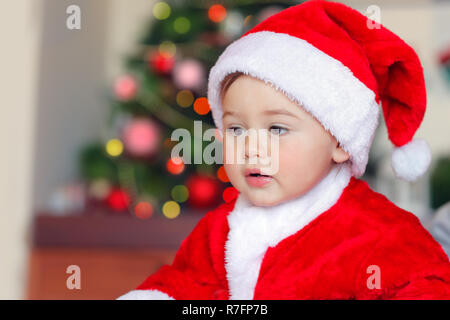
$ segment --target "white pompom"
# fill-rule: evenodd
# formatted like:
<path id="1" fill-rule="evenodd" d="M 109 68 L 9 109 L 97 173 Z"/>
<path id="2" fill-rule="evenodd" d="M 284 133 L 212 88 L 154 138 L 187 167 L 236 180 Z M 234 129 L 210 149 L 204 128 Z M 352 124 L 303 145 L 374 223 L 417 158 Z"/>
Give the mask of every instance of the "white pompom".
<path id="1" fill-rule="evenodd" d="M 392 154 L 391 164 L 395 175 L 399 178 L 410 182 L 414 181 L 426 172 L 431 162 L 431 152 L 428 143 L 422 139 L 415 139 L 400 147 L 395 148 Z"/>

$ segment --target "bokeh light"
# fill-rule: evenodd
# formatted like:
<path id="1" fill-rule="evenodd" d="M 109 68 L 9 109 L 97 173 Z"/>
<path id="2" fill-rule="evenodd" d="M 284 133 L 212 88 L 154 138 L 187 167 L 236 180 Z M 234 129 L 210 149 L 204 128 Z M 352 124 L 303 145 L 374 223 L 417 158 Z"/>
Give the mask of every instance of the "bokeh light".
<path id="1" fill-rule="evenodd" d="M 210 20 L 216 23 L 223 21 L 225 19 L 227 12 L 225 7 L 219 4 L 215 4 L 210 7 L 208 11 L 208 15 Z"/>
<path id="2" fill-rule="evenodd" d="M 181 107 L 186 108 L 192 105 L 193 101 L 194 101 L 194 97 L 193 93 L 189 90 L 182 90 L 178 92 L 176 98 L 177 104 Z"/>
<path id="3" fill-rule="evenodd" d="M 174 22 L 174 30 L 178 33 L 183 34 L 188 33 L 191 27 L 191 23 L 189 19 L 185 17 L 178 17 Z"/>
<path id="4" fill-rule="evenodd" d="M 170 158 L 167 162 L 166 167 L 169 173 L 176 175 L 182 173 L 184 170 L 185 166 L 183 161 L 182 158 L 176 157 L 172 158 Z"/>
<path id="5" fill-rule="evenodd" d="M 170 15 L 171 13 L 171 9 L 169 5 L 165 2 L 157 2 L 153 7 L 153 14 L 156 19 L 161 20 L 167 19 Z"/>
<path id="6" fill-rule="evenodd" d="M 202 97 L 197 99 L 196 100 L 194 103 L 194 109 L 198 114 L 203 115 L 207 114 L 210 110 L 210 106 L 207 98 L 206 97 Z"/>
<path id="7" fill-rule="evenodd" d="M 153 207 L 149 202 L 143 201 L 139 201 L 135 207 L 135 216 L 141 219 L 147 219 L 151 217 L 153 213 Z"/>
<path id="8" fill-rule="evenodd" d="M 161 43 L 158 48 L 159 53 L 165 58 L 172 58 L 175 56 L 176 52 L 176 45 L 171 41 L 167 41 L 169 40 L 161 42 Z"/>
<path id="9" fill-rule="evenodd" d="M 136 80 L 133 76 L 129 75 L 122 75 L 116 79 L 114 86 L 114 92 L 117 98 L 122 101 L 126 101 L 131 99 L 135 97 L 136 94 L 138 89 L 138 85 Z"/>
<path id="10" fill-rule="evenodd" d="M 180 203 L 181 203 L 185 202 L 188 198 L 189 194 L 188 188 L 184 185 L 176 185 L 176 186 L 172 188 L 171 193 L 172 198 L 176 201 Z"/>
<path id="11" fill-rule="evenodd" d="M 178 203 L 174 201 L 168 201 L 166 202 L 165 202 L 162 208 L 162 211 L 165 217 L 172 219 L 176 218 L 180 213 L 180 207 Z"/>
<path id="12" fill-rule="evenodd" d="M 120 140 L 116 139 L 112 139 L 108 141 L 106 145 L 106 152 L 111 156 L 116 157 L 122 154 L 124 148 L 123 144 Z"/>

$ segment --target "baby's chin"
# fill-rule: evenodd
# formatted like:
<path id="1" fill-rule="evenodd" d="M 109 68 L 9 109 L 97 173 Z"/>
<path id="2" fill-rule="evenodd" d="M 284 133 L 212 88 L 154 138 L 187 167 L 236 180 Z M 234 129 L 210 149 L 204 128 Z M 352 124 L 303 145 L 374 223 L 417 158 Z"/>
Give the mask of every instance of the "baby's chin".
<path id="1" fill-rule="evenodd" d="M 251 202 L 253 206 L 268 207 L 277 205 L 283 202 L 284 202 L 284 198 L 275 196 L 273 193 L 271 195 L 265 194 L 255 194 L 254 192 L 250 195 L 246 195 L 247 199 Z"/>

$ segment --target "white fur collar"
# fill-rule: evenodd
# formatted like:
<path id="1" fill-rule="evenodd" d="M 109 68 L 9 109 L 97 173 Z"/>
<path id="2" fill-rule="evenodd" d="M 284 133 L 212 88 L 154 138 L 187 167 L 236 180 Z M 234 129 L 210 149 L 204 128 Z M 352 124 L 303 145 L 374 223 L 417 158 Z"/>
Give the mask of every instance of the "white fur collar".
<path id="1" fill-rule="evenodd" d="M 346 164 L 340 164 L 334 166 L 326 177 L 304 195 L 295 199 L 270 207 L 263 207 L 253 206 L 241 193 L 236 200 L 234 208 L 228 215 L 229 232 L 227 241 L 225 245 L 225 265 L 230 293 L 230 298 L 239 300 L 252 299 L 264 255 L 269 246 L 274 247 L 282 240 L 294 234 L 336 203 L 343 191 L 350 181 L 351 175 L 350 167 Z"/>

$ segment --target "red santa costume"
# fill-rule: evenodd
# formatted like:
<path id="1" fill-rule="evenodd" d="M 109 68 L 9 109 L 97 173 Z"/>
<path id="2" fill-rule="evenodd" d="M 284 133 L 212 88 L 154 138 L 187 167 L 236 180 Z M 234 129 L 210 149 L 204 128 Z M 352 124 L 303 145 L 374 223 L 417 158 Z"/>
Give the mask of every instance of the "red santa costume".
<path id="1" fill-rule="evenodd" d="M 431 161 L 430 151 L 425 140 L 412 139 L 425 114 L 426 96 L 422 67 L 415 51 L 397 36 L 382 26 L 371 28 L 366 17 L 345 5 L 319 0 L 313 0 L 284 10 L 260 23 L 228 47 L 211 70 L 208 85 L 208 97 L 216 126 L 222 130 L 220 85 L 225 76 L 236 71 L 241 71 L 272 85 L 309 111 L 340 143 L 350 155 L 350 161 L 335 165 L 326 177 L 305 194 L 295 199 L 270 207 L 254 207 L 242 194 L 206 214 L 191 233 L 182 243 L 172 264 L 164 266 L 140 285 L 118 299 L 450 299 L 450 262 L 441 247 L 422 226 L 416 216 L 398 207 L 358 178 L 364 173 L 370 148 L 378 122 L 380 103 L 383 111 L 390 139 L 396 147 L 391 158 L 395 176 L 412 182 L 426 171 Z"/>

